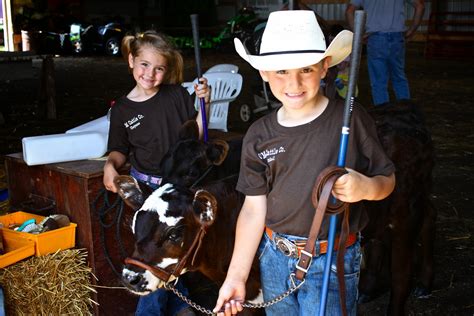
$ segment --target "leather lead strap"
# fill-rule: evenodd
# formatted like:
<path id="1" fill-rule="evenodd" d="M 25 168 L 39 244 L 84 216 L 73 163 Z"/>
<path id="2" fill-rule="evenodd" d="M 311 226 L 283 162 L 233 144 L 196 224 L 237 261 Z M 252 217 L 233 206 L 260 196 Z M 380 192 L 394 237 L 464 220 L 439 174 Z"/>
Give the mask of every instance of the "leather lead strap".
<path id="1" fill-rule="evenodd" d="M 172 274 L 160 268 L 154 267 L 147 264 L 141 261 L 131 258 L 127 258 L 124 260 L 126 264 L 134 265 L 146 270 L 150 271 L 150 272 L 161 280 L 167 283 L 169 279 L 171 275 Z"/>
<path id="2" fill-rule="evenodd" d="M 300 259 L 297 265 L 296 278 L 301 281 L 303 280 L 311 262 L 315 245 L 325 213 L 333 215 L 344 213 L 339 239 L 339 245 L 337 257 L 337 274 L 339 286 L 340 302 L 343 315 L 347 315 L 346 302 L 346 294 L 344 276 L 344 258 L 346 241 L 349 234 L 349 212 L 348 203 L 338 201 L 334 204 L 330 204 L 331 192 L 335 182 L 338 178 L 348 172 L 343 168 L 331 166 L 324 169 L 319 175 L 313 188 L 312 199 L 313 204 L 316 210 L 306 245 L 304 249 L 301 253 Z M 333 250 L 328 249 L 328 252 Z"/>

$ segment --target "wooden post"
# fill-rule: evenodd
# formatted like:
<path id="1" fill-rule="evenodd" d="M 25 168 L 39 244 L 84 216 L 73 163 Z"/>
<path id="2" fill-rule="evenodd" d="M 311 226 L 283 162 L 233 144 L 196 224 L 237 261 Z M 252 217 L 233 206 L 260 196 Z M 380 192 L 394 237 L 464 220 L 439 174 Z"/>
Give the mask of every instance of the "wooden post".
<path id="1" fill-rule="evenodd" d="M 46 115 L 47 119 L 57 119 L 56 104 L 56 99 L 54 62 L 53 57 L 49 55 L 44 57 L 42 63 L 41 79 L 40 98 L 40 103 L 44 104 L 45 102 L 46 108 Z"/>

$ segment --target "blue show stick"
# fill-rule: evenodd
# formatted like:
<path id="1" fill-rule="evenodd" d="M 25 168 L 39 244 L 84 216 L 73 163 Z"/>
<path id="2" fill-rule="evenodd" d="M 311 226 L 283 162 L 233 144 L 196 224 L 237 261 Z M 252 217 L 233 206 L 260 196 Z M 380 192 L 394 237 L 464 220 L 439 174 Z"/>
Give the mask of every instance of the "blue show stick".
<path id="1" fill-rule="evenodd" d="M 361 54 L 362 46 L 362 41 L 365 23 L 365 12 L 361 10 L 356 10 L 354 17 L 354 33 L 352 47 L 351 63 L 350 65 L 348 87 L 345 103 L 343 118 L 343 121 L 337 165 L 339 167 L 345 167 L 347 149 L 349 138 L 351 116 L 354 103 L 356 83 L 358 75 Z M 325 266 L 323 276 L 323 281 L 321 293 L 320 308 L 319 316 L 324 316 L 326 306 L 330 273 L 331 269 L 332 255 L 334 247 L 337 219 L 337 215 L 331 215 L 330 219 L 328 235 L 328 243 Z"/>

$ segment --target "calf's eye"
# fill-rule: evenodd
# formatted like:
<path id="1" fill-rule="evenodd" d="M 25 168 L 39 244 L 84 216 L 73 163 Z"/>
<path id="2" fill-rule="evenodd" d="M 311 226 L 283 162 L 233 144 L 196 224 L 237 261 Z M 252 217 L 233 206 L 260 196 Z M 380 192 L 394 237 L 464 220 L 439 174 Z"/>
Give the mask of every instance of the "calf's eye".
<path id="1" fill-rule="evenodd" d="M 168 238 L 170 241 L 177 242 L 180 240 L 180 234 L 177 232 L 171 232 L 168 236 Z"/>

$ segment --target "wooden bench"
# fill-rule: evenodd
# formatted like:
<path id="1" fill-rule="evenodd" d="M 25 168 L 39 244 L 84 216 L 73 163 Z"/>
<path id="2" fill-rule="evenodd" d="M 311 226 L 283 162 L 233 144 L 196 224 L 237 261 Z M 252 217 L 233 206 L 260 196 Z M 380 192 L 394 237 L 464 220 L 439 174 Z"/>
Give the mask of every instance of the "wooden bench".
<path id="1" fill-rule="evenodd" d="M 430 14 L 425 49 L 425 57 L 430 58 L 442 57 L 471 58 L 474 56 L 474 11 L 472 12 L 434 12 Z"/>

